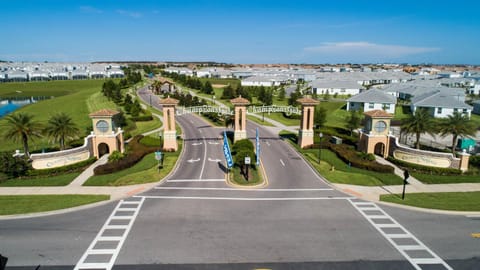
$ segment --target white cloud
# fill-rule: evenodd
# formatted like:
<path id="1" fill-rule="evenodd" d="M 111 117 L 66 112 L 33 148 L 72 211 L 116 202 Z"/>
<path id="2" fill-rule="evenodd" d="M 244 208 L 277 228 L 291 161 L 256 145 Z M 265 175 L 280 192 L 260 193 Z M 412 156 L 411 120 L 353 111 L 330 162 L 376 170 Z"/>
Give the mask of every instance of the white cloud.
<path id="1" fill-rule="evenodd" d="M 139 18 L 143 16 L 143 14 L 139 12 L 134 11 L 120 10 L 116 10 L 117 13 L 121 15 L 128 16 L 134 18 Z"/>
<path id="2" fill-rule="evenodd" d="M 335 55 L 344 55 L 359 56 L 377 58 L 398 58 L 410 55 L 417 54 L 439 51 L 441 48 L 431 47 L 418 47 L 398 45 L 377 44 L 368 42 L 326 42 L 318 46 L 304 48 L 304 51 L 309 53 Z"/>
<path id="3" fill-rule="evenodd" d="M 103 11 L 99 9 L 95 8 L 91 6 L 81 6 L 80 9 L 82 12 L 87 13 L 95 14 L 99 14 L 103 13 Z"/>

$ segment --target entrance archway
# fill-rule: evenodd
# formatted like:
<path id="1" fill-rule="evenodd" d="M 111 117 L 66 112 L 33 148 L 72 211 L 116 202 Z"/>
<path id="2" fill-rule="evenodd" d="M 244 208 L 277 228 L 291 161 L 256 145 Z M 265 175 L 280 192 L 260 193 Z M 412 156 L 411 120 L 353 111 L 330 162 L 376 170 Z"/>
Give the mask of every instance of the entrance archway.
<path id="1" fill-rule="evenodd" d="M 104 143 L 100 143 L 98 146 L 98 152 L 100 157 L 104 155 L 105 154 L 106 154 L 110 153 L 108 144 Z"/>
<path id="2" fill-rule="evenodd" d="M 374 154 L 377 155 L 384 157 L 385 155 L 385 144 L 381 142 L 380 142 L 376 144 L 375 145 L 374 150 Z"/>

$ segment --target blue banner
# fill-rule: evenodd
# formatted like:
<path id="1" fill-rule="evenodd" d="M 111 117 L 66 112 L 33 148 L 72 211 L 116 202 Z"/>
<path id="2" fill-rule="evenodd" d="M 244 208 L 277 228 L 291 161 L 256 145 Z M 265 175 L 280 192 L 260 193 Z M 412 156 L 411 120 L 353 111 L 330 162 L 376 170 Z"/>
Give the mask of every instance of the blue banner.
<path id="1" fill-rule="evenodd" d="M 258 128 L 256 128 L 256 165 L 259 166 L 260 162 L 260 146 L 259 135 Z"/>
<path id="2" fill-rule="evenodd" d="M 225 130 L 224 132 L 224 138 L 223 149 L 227 164 L 228 169 L 229 168 L 233 167 L 233 160 L 230 149 L 228 142 L 228 140 Z"/>

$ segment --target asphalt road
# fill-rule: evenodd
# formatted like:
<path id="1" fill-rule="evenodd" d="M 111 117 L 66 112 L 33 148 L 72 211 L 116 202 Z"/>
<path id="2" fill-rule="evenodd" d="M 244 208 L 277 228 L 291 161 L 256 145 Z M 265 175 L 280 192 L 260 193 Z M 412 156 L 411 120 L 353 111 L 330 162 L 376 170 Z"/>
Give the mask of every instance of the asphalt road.
<path id="1" fill-rule="evenodd" d="M 116 269 L 415 269 L 412 263 L 437 261 L 436 265 L 424 264 L 419 269 L 449 269 L 438 262 L 445 262 L 453 269 L 477 269 L 480 264 L 480 239 L 474 239 L 469 234 L 480 231 L 480 220 L 466 217 L 423 213 L 383 206 L 365 202 L 333 189 L 318 176 L 295 152 L 291 147 L 275 135 L 260 127 L 262 163 L 268 178 L 268 186 L 260 189 L 236 189 L 226 184 L 221 135 L 224 129 L 211 127 L 193 114 L 176 118 L 184 129 L 184 154 L 176 171 L 156 188 L 121 202 L 65 214 L 33 218 L 0 221 L 0 253 L 9 258 L 7 269 L 33 269 L 40 263 L 43 269 L 72 269 L 81 262 L 85 254 L 92 252 L 86 259 L 91 269 L 98 269 L 104 262 Z M 249 137 L 253 139 L 256 125 L 249 122 L 247 129 Z M 103 252 L 114 252 L 107 257 Z"/>

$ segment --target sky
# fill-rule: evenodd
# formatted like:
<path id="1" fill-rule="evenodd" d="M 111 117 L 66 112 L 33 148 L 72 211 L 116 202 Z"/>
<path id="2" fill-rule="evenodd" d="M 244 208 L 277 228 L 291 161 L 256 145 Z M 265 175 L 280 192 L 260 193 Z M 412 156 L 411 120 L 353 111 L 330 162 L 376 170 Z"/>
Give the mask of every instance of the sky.
<path id="1" fill-rule="evenodd" d="M 307 0 L 196 0 L 150 1 L 146 0 L 48 1 L 34 0 L 12 1 L 1 0 L 0 5 L 0 60 L 15 61 L 81 62 L 104 61 L 209 61 L 244 64 L 251 63 L 295 63 L 328 64 L 343 63 L 480 64 L 480 1 L 409 1 L 345 0 L 341 1 Z"/>

